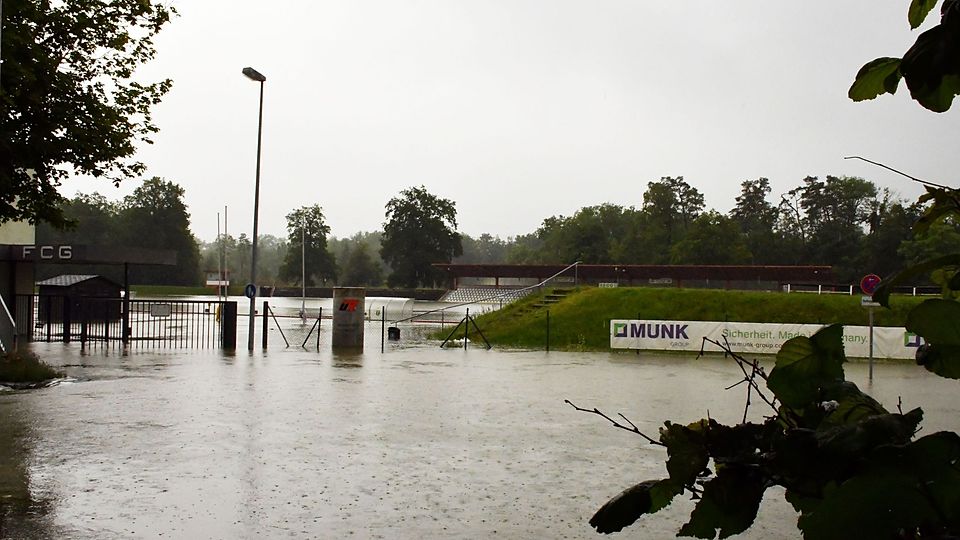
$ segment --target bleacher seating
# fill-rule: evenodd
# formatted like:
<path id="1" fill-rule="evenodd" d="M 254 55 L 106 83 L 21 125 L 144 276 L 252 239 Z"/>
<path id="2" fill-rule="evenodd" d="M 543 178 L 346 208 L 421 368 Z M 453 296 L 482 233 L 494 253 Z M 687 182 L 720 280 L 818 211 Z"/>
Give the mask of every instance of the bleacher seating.
<path id="1" fill-rule="evenodd" d="M 446 292 L 440 300 L 442 302 L 461 303 L 486 301 L 492 303 L 497 303 L 501 302 L 508 303 L 523 297 L 530 293 L 533 289 L 523 290 L 514 290 L 490 287 L 463 287 Z"/>

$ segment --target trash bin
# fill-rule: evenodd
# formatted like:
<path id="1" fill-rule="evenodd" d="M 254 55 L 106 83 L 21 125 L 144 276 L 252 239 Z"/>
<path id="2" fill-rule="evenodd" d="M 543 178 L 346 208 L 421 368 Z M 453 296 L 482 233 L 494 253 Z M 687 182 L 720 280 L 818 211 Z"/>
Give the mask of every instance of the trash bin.
<path id="1" fill-rule="evenodd" d="M 400 340 L 400 328 L 393 326 L 387 328 L 388 339 L 392 341 L 396 341 Z"/>

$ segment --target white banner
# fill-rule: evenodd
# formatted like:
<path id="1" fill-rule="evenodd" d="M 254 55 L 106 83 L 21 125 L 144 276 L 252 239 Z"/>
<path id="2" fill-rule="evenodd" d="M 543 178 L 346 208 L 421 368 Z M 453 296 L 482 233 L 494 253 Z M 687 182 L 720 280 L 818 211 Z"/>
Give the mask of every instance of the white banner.
<path id="1" fill-rule="evenodd" d="M 633 349 L 700 352 L 704 337 L 722 342 L 725 337 L 732 350 L 739 353 L 775 354 L 784 342 L 798 335 L 811 336 L 824 325 L 697 321 L 610 320 L 610 347 L 616 349 Z M 900 327 L 874 327 L 873 357 L 879 358 L 913 359 L 922 339 Z M 869 358 L 869 326 L 844 326 L 843 340 L 847 357 Z"/>

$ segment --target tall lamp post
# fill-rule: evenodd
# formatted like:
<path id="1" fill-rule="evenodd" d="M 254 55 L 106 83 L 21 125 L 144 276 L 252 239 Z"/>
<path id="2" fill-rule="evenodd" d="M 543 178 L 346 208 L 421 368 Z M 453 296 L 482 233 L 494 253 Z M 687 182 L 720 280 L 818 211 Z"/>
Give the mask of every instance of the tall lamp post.
<path id="1" fill-rule="evenodd" d="M 259 113 L 256 168 L 255 196 L 254 203 L 252 249 L 252 259 L 250 277 L 250 282 L 253 286 L 253 294 L 249 294 L 250 299 L 248 339 L 248 350 L 252 351 L 254 347 L 256 305 L 255 307 L 256 295 L 257 249 L 258 233 L 258 214 L 259 198 L 261 151 L 264 82 L 267 78 L 252 67 L 246 67 L 241 71 L 245 76 L 254 81 L 260 83 Z"/>

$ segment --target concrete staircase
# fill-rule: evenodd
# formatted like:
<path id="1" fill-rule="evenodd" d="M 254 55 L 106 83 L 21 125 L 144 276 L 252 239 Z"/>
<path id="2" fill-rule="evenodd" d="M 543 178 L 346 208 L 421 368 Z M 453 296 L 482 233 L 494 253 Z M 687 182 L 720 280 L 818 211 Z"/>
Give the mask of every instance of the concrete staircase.
<path id="1" fill-rule="evenodd" d="M 552 289 L 545 294 L 541 300 L 532 304 L 532 308 L 537 309 L 547 308 L 554 304 L 558 303 L 571 293 L 573 289 Z"/>

